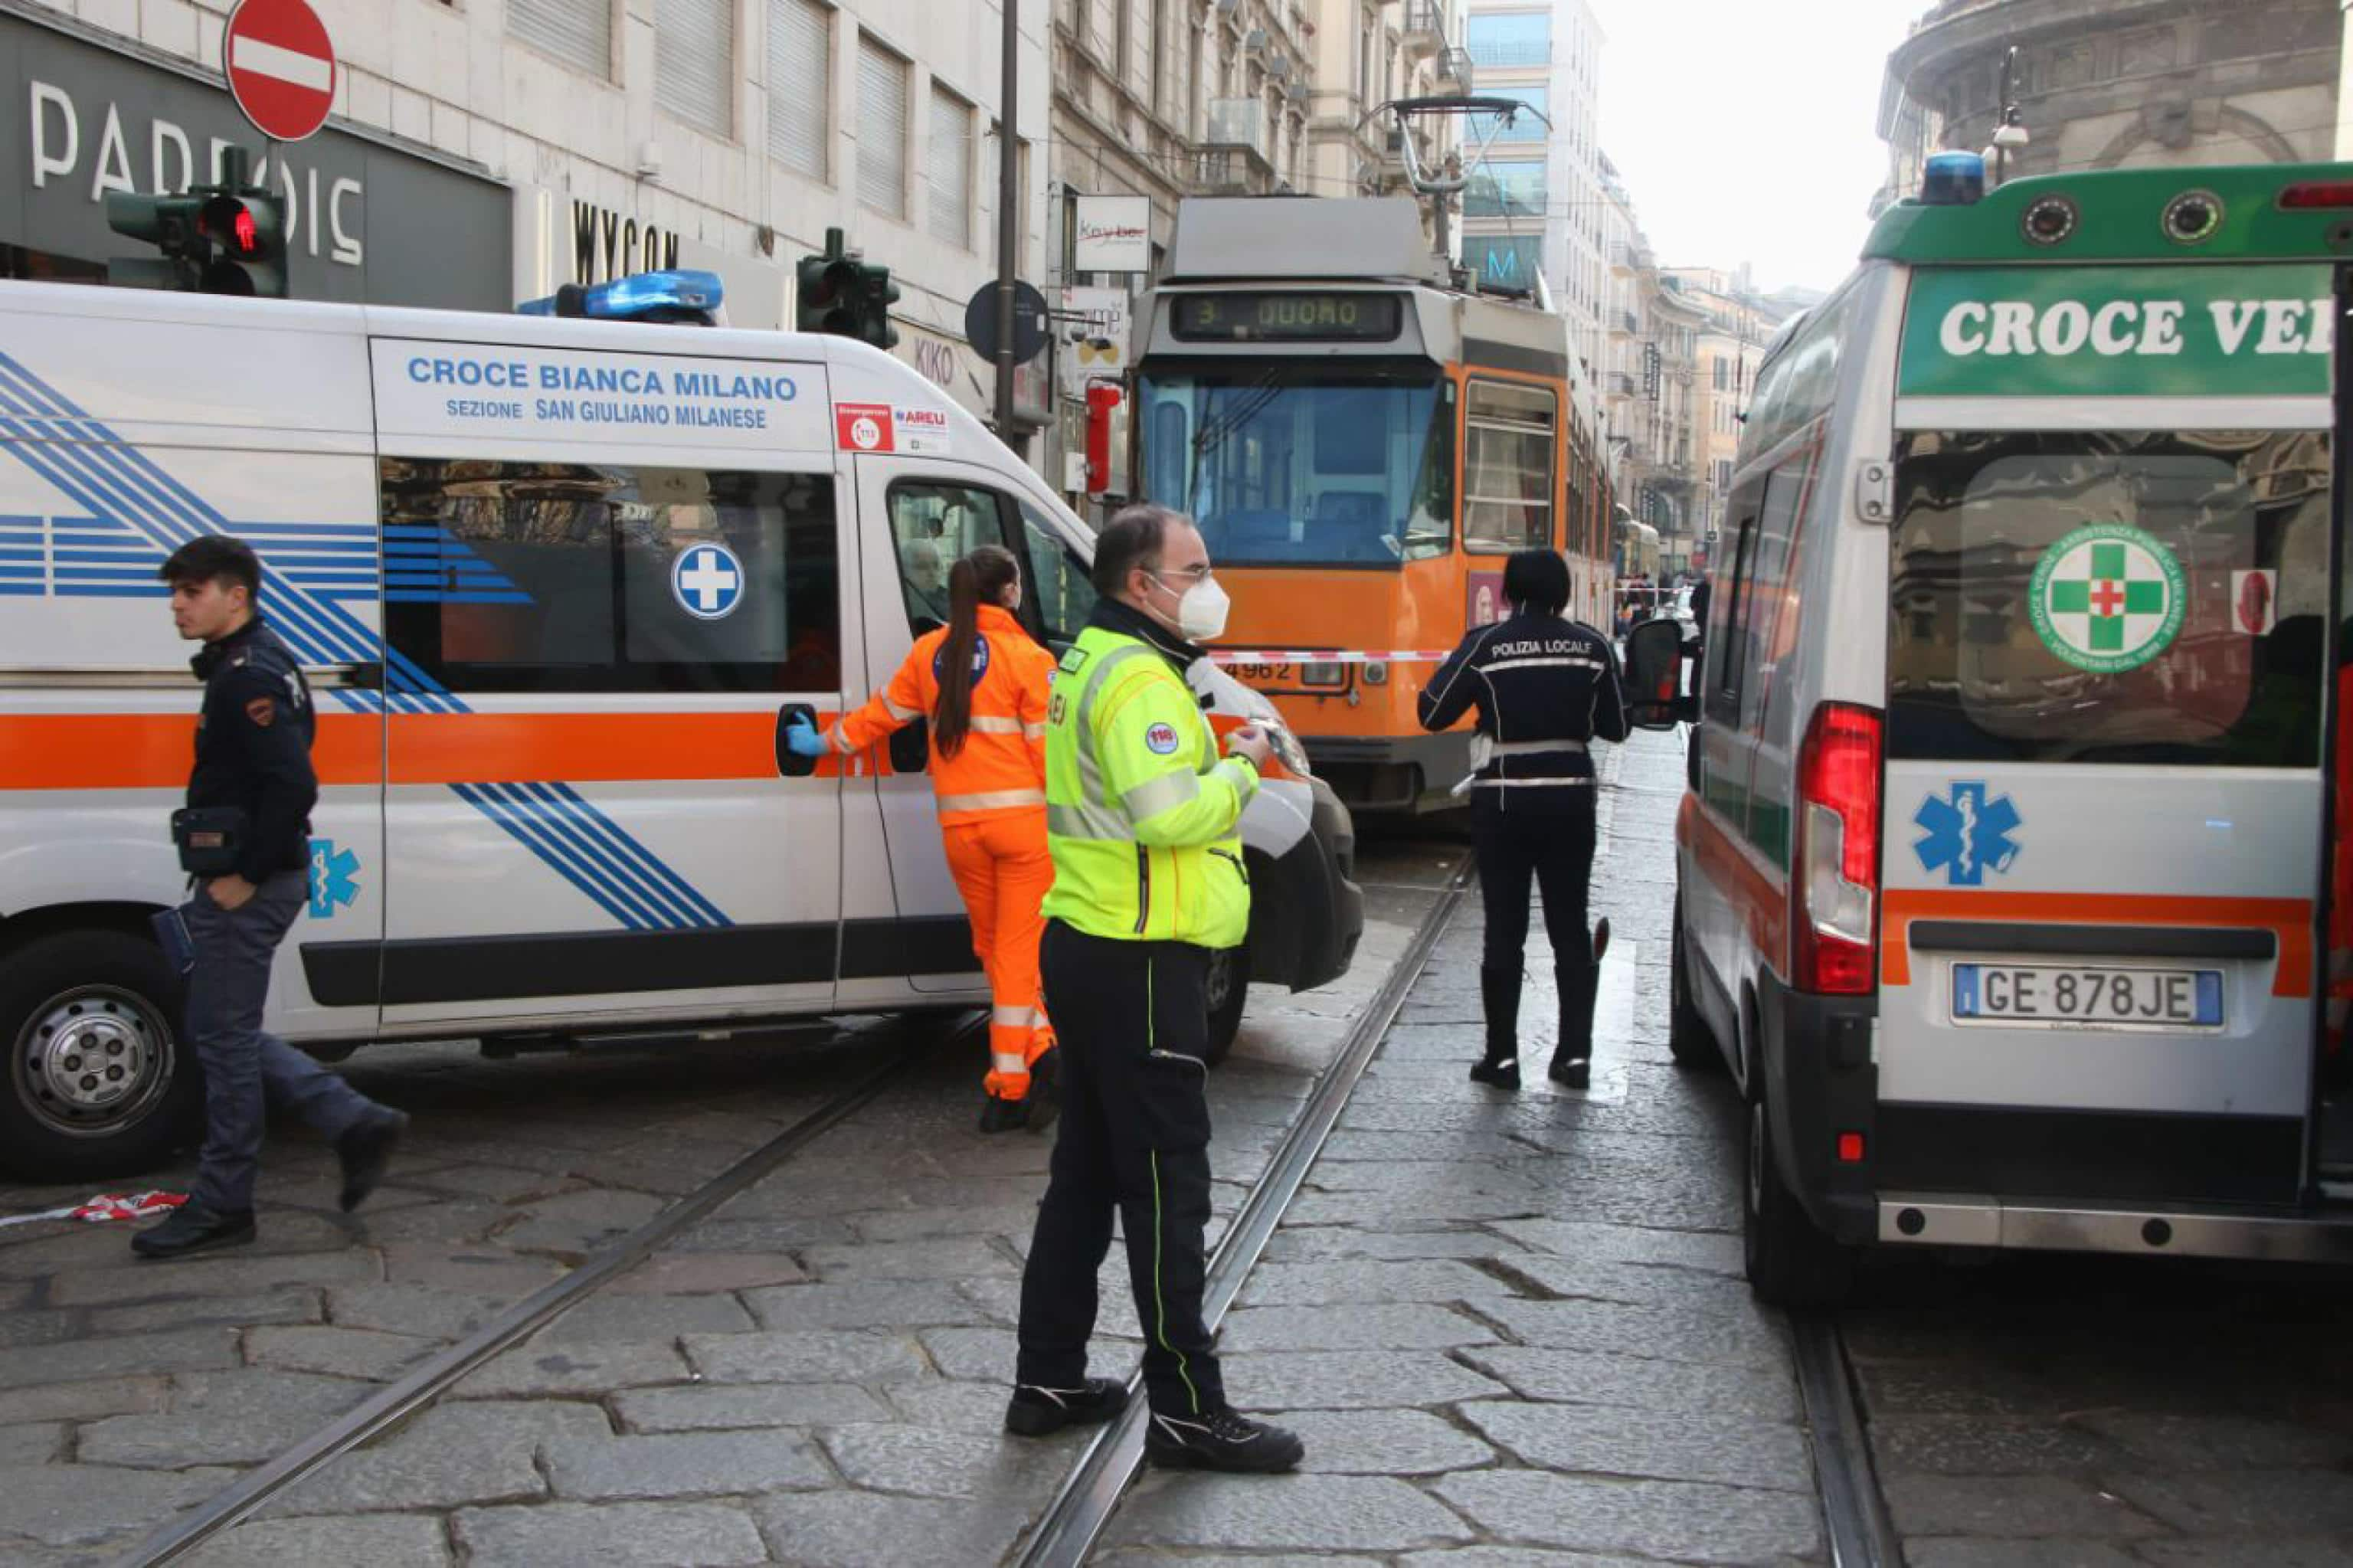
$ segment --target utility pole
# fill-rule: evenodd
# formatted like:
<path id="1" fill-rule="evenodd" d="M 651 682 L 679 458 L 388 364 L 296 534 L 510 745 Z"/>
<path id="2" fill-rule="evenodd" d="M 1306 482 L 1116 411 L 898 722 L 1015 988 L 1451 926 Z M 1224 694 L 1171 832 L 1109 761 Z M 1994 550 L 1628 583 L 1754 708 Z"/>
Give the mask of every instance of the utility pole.
<path id="1" fill-rule="evenodd" d="M 1015 304 L 1014 289 L 1018 261 L 1018 241 L 1023 218 L 1017 139 L 1019 38 L 1018 0 L 999 0 L 1002 15 L 999 139 L 997 329 L 995 416 L 997 437 L 1010 448 L 1014 444 Z"/>

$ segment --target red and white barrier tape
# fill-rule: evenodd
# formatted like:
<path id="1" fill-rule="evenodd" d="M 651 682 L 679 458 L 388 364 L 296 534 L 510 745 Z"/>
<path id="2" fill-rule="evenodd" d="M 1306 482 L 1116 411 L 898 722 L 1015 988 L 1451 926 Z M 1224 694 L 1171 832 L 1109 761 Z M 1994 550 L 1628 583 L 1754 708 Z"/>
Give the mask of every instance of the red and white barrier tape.
<path id="1" fill-rule="evenodd" d="M 143 1219 L 170 1211 L 187 1202 L 187 1194 L 158 1191 L 127 1194 L 111 1193 L 94 1195 L 82 1203 L 42 1213 L 0 1217 L 0 1227 L 56 1220 L 76 1220 L 90 1223 L 110 1223 Z"/>
<path id="2" fill-rule="evenodd" d="M 1303 650 L 1233 650 L 1219 648 L 1208 652 L 1209 659 L 1219 664 L 1314 663 L 1442 663 L 1453 651 L 1389 650 L 1344 651 Z"/>

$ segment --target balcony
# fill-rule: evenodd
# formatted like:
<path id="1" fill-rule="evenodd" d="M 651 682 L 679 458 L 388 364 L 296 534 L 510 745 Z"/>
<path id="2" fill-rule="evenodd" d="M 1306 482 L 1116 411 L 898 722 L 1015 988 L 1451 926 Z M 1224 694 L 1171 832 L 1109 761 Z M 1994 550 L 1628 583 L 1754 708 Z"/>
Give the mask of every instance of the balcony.
<path id="1" fill-rule="evenodd" d="M 1268 150 L 1268 130 L 1263 100 L 1254 97 L 1212 99 L 1208 101 L 1205 134 L 1190 161 L 1193 187 L 1198 194 L 1263 194 L 1273 187 L 1273 171 Z"/>
<path id="2" fill-rule="evenodd" d="M 1475 69 L 1469 51 L 1464 48 L 1451 47 L 1439 51 L 1436 63 L 1436 75 L 1440 81 L 1450 83 L 1460 92 L 1466 95 L 1473 91 Z"/>
<path id="3" fill-rule="evenodd" d="M 1441 0 L 1406 0 L 1399 46 L 1409 58 L 1420 58 L 1438 54 L 1445 46 L 1446 6 Z"/>

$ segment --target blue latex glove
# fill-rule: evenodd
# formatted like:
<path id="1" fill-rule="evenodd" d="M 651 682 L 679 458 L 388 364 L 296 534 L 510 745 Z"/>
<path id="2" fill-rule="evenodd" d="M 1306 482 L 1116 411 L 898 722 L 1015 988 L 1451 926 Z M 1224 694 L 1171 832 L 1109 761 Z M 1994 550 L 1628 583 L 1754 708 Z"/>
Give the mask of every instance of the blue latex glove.
<path id="1" fill-rule="evenodd" d="M 829 747 L 810 719 L 806 716 L 797 716 L 787 724 L 786 736 L 787 750 L 801 758 L 814 758 L 824 755 Z"/>

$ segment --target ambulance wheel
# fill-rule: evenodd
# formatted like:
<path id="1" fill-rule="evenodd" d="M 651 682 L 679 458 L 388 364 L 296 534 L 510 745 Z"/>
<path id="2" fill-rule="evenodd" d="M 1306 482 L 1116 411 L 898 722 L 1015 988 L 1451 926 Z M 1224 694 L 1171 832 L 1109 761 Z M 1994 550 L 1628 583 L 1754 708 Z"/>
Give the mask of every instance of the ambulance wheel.
<path id="1" fill-rule="evenodd" d="M 1842 1302 L 1852 1284 L 1852 1254 L 1818 1227 L 1783 1180 L 1771 1138 L 1770 1120 L 1760 1086 L 1750 1098 L 1746 1181 L 1744 1185 L 1744 1269 L 1757 1299 L 1784 1308 L 1829 1308 Z"/>
<path id="2" fill-rule="evenodd" d="M 1238 1034 L 1246 1004 L 1250 974 L 1249 954 L 1246 946 L 1215 950 L 1209 959 L 1205 988 L 1208 1012 L 1208 1035 L 1203 1061 L 1213 1067 L 1226 1059 Z"/>
<path id="3" fill-rule="evenodd" d="M 1690 1070 L 1720 1070 L 1724 1065 L 1723 1056 L 1693 993 L 1686 939 L 1678 902 L 1673 917 L 1671 944 L 1670 1012 L 1669 1051 L 1676 1066 Z"/>
<path id="4" fill-rule="evenodd" d="M 33 940 L 0 961 L 0 1037 L 10 1048 L 5 1094 L 0 1094 L 0 1163 L 25 1178 L 46 1184 L 131 1173 L 153 1168 L 190 1135 L 201 1111 L 201 1074 L 177 1035 L 183 990 L 153 941 L 126 932 L 98 929 L 63 932 Z"/>

